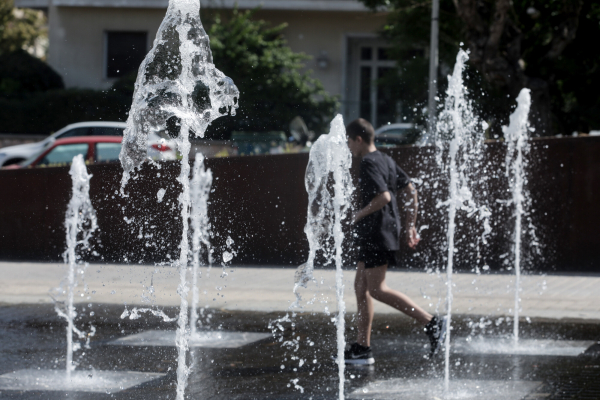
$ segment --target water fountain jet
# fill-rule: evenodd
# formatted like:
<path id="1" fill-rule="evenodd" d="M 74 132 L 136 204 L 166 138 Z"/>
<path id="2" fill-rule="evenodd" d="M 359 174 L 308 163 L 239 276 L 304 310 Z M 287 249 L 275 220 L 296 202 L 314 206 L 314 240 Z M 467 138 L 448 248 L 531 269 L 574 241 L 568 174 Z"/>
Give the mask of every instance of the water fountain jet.
<path id="1" fill-rule="evenodd" d="M 515 225 L 513 238 L 514 242 L 513 252 L 514 256 L 515 282 L 515 300 L 513 325 L 513 337 L 516 344 L 519 340 L 519 323 L 521 279 L 521 253 L 522 219 L 524 212 L 524 192 L 525 170 L 527 162 L 527 154 L 529 150 L 528 137 L 529 127 L 528 118 L 531 105 L 531 97 L 529 89 L 522 89 L 517 99 L 517 107 L 510 117 L 510 121 L 509 126 L 503 127 L 504 138 L 507 144 L 506 162 L 506 176 L 509 181 L 509 185 L 512 196 L 511 202 L 514 207 Z"/>
<path id="2" fill-rule="evenodd" d="M 212 184 L 212 171 L 204 167 L 204 156 L 199 153 L 196 154 L 193 172 L 193 178 L 191 182 L 191 195 L 192 199 L 191 216 L 191 224 L 193 233 L 192 238 L 192 302 L 190 320 L 190 333 L 192 338 L 197 337 L 197 328 L 199 296 L 198 284 L 201 253 L 204 248 L 208 261 L 209 269 L 212 262 L 212 257 L 210 241 L 210 226 L 208 218 L 208 202 L 210 191 Z"/>
<path id="3" fill-rule="evenodd" d="M 73 334 L 77 333 L 80 338 L 86 336 L 74 326 L 74 319 L 76 315 L 74 304 L 74 293 L 76 285 L 76 280 L 75 276 L 78 259 L 76 252 L 78 247 L 89 250 L 91 236 L 98 229 L 96 215 L 89 196 L 90 182 L 91 176 L 87 171 L 82 154 L 73 158 L 69 173 L 72 179 L 72 196 L 69 202 L 65 219 L 66 239 L 67 249 L 64 254 L 65 263 L 68 264 L 67 285 L 67 300 L 65 313 L 57 306 L 55 308 L 58 314 L 67 320 L 67 343 L 66 366 L 66 380 L 71 381 L 71 373 L 74 369 L 73 360 Z M 82 238 L 78 239 L 81 233 Z"/>
<path id="4" fill-rule="evenodd" d="M 339 373 L 339 399 L 344 400 L 344 375 L 345 363 L 344 359 L 345 341 L 344 335 L 345 327 L 345 303 L 343 297 L 344 289 L 342 265 L 342 245 L 344 238 L 342 224 L 351 205 L 350 201 L 354 188 L 349 171 L 352 163 L 352 157 L 347 144 L 346 132 L 341 115 L 337 115 L 331 123 L 330 133 L 322 136 L 311 146 L 305 177 L 305 185 L 308 195 L 308 204 L 307 223 L 304 230 L 309 242 L 309 254 L 308 261 L 300 267 L 296 275 L 294 289 L 297 299 L 292 307 L 298 305 L 301 299 L 298 291 L 300 287 L 307 287 L 307 283 L 312 280 L 315 260 L 318 252 L 323 252 L 326 262 L 334 264 L 336 268 L 336 295 L 338 307 L 338 314 L 336 318 L 337 348 L 337 361 Z"/>
<path id="5" fill-rule="evenodd" d="M 95 210 L 92 205 L 89 193 L 91 176 L 88 172 L 82 155 L 78 155 L 73 158 L 69 173 L 72 179 L 72 195 L 68 205 L 64 224 L 66 231 L 66 242 L 67 248 L 63 255 L 68 268 L 66 280 L 66 294 L 65 309 L 61 310 L 55 299 L 55 309 L 58 315 L 67 321 L 67 332 L 66 366 L 65 371 L 36 369 L 15 371 L 11 374 L 5 374 L 0 377 L 0 390 L 26 390 L 74 391 L 110 393 L 117 392 L 163 376 L 165 374 L 127 371 L 76 371 L 72 355 L 80 345 L 72 343 L 74 333 L 80 340 L 86 339 L 85 347 L 89 348 L 89 342 L 95 331 L 93 325 L 89 333 L 83 332 L 76 327 L 74 321 L 77 315 L 74 302 L 78 280 L 82 280 L 84 269 L 80 268 L 81 250 L 91 250 L 90 239 L 98 228 Z"/>
<path id="6" fill-rule="evenodd" d="M 473 200 L 468 174 L 470 165 L 475 154 L 480 151 L 485 126 L 474 114 L 470 103 L 466 96 L 466 91 L 463 81 L 463 73 L 468 56 L 465 51 L 460 50 L 457 57 L 453 73 L 449 78 L 444 110 L 440 114 L 437 124 L 437 133 L 436 143 L 439 149 L 438 154 L 438 163 L 442 165 L 442 153 L 444 146 L 443 138 L 450 138 L 448 154 L 448 163 L 446 167 L 449 175 L 449 192 L 448 199 L 437 206 L 448 206 L 447 250 L 446 283 L 447 288 L 446 305 L 447 332 L 444 345 L 445 357 L 445 367 L 444 390 L 446 397 L 449 391 L 450 371 L 450 347 L 452 312 L 452 279 L 454 263 L 456 218 L 458 210 L 463 209 L 472 213 L 478 211 L 486 218 L 490 215 L 484 207 L 478 207 Z M 489 234 L 489 224 L 485 224 L 484 235 Z"/>

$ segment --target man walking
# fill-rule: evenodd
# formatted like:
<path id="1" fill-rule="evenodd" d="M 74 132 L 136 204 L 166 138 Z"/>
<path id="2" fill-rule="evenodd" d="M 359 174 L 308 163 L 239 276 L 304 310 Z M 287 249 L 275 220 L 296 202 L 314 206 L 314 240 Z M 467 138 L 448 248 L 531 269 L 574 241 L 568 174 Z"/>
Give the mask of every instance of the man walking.
<path id="1" fill-rule="evenodd" d="M 417 192 L 406 173 L 387 155 L 377 150 L 374 144 L 374 130 L 372 125 L 364 119 L 359 119 L 350 123 L 346 128 L 349 147 L 352 155 L 361 159 L 359 185 L 361 197 L 361 208 L 353 216 L 358 249 L 358 260 L 355 287 L 358 309 L 357 323 L 358 333 L 357 339 L 345 353 L 345 363 L 350 364 L 373 364 L 374 360 L 370 346 L 371 329 L 374 312 L 373 299 L 380 301 L 402 312 L 423 324 L 431 343 L 431 356 L 438 351 L 446 333 L 446 320 L 435 317 L 420 307 L 407 296 L 388 287 L 385 281 L 386 272 L 389 264 L 395 262 L 395 254 L 399 247 L 401 230 L 399 209 L 396 197 L 398 191 L 406 210 L 404 236 L 409 247 L 414 249 L 420 241 L 415 227 L 418 203 Z"/>

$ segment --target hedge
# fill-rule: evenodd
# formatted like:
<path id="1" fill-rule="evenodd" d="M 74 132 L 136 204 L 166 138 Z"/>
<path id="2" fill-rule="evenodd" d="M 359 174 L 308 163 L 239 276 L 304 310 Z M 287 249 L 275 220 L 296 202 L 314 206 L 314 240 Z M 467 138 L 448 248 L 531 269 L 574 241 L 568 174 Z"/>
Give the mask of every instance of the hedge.
<path id="1" fill-rule="evenodd" d="M 0 98 L 0 133 L 32 133 L 49 134 L 69 124 L 77 122 L 105 120 L 112 121 L 125 121 L 131 104 L 131 97 L 115 91 L 99 91 L 84 89 L 68 89 L 26 94 L 19 98 Z"/>

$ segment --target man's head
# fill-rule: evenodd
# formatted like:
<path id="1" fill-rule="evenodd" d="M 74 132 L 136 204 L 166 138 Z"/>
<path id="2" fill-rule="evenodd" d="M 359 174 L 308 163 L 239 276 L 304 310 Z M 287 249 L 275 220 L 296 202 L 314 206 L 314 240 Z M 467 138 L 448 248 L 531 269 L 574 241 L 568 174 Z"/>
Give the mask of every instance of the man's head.
<path id="1" fill-rule="evenodd" d="M 346 128 L 346 132 L 348 139 L 348 145 L 352 154 L 356 157 L 360 157 L 369 152 L 369 148 L 373 146 L 374 138 L 374 129 L 371 123 L 364 119 L 360 118 L 348 124 Z"/>

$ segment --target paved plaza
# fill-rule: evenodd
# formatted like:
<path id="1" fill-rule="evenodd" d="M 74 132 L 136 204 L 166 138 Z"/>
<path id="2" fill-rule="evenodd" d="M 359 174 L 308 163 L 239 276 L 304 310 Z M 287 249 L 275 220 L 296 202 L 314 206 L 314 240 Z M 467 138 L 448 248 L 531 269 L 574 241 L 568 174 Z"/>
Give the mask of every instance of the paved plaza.
<path id="1" fill-rule="evenodd" d="M 287 267 L 226 267 L 217 266 L 209 270 L 202 268 L 198 284 L 200 292 L 200 306 L 220 309 L 264 312 L 285 311 L 296 300 L 293 293 L 295 269 Z M 78 286 L 77 298 L 80 302 L 110 304 L 177 306 L 180 301 L 176 291 L 179 279 L 176 269 L 168 266 L 118 265 L 91 264 L 85 272 L 86 291 L 83 285 Z M 538 275 L 522 276 L 521 317 L 600 321 L 600 276 Z M 456 273 L 453 278 L 453 313 L 463 315 L 509 316 L 513 314 L 514 302 L 514 276 L 509 274 L 488 274 Z M 0 267 L 0 304 L 27 304 L 52 303 L 49 290 L 59 286 L 66 273 L 66 265 L 57 263 L 27 263 L 1 262 Z M 407 294 L 431 312 L 445 312 L 446 274 L 418 272 L 388 271 L 388 285 Z M 309 312 L 337 311 L 335 292 L 335 271 L 318 269 L 314 273 L 315 281 L 302 290 L 303 310 Z M 345 299 L 349 313 L 356 311 L 356 302 L 353 292 L 354 270 L 345 270 Z M 391 313 L 393 309 L 376 302 L 376 313 Z"/>
<path id="2" fill-rule="evenodd" d="M 58 288 L 67 273 L 63 263 L 26 263 L 0 262 L 0 398 L 15 400 L 76 398 L 80 400 L 137 400 L 174 398 L 178 355 L 174 345 L 179 302 L 177 269 L 167 266 L 89 264 L 76 290 L 78 329 L 93 332 L 88 343 L 75 353 L 76 369 L 69 387 L 55 383 L 64 381 L 65 347 L 64 321 L 55 314 L 53 299 L 65 299 Z M 315 281 L 302 291 L 302 312 L 295 315 L 286 312 L 295 299 L 293 291 L 295 268 L 285 267 L 220 267 L 202 268 L 198 286 L 201 306 L 197 332 L 191 336 L 188 360 L 192 366 L 186 394 L 192 398 L 231 399 L 338 399 L 338 368 L 330 356 L 336 352 L 336 333 L 331 312 L 337 311 L 334 270 L 315 270 Z M 577 398 L 600 398 L 600 307 L 600 276 L 527 275 L 522 278 L 521 338 L 517 346 L 512 339 L 512 321 L 502 317 L 514 315 L 514 276 L 507 274 L 457 274 L 453 277 L 454 297 L 449 396 L 470 399 L 559 400 Z M 444 357 L 427 358 L 429 342 L 421 327 L 387 306 L 376 304 L 372 343 L 377 364 L 367 368 L 347 367 L 345 374 L 345 395 L 353 399 L 434 399 L 443 397 Z M 432 312 L 445 312 L 446 276 L 433 273 L 393 271 L 388 274 L 389 285 L 406 293 Z M 352 340 L 356 305 L 352 287 L 354 270 L 344 270 L 347 340 Z M 139 307 L 155 311 L 159 315 L 141 314 Z M 139 318 L 130 318 L 140 311 Z"/>

